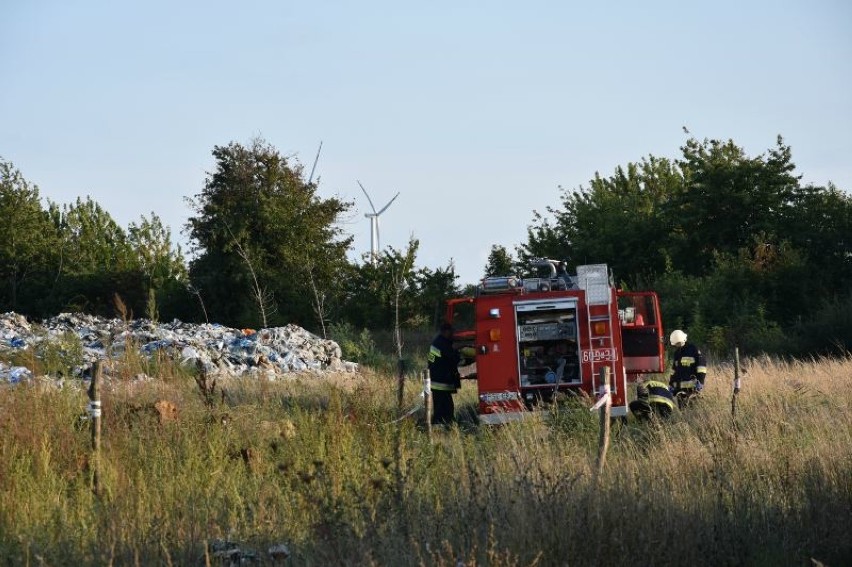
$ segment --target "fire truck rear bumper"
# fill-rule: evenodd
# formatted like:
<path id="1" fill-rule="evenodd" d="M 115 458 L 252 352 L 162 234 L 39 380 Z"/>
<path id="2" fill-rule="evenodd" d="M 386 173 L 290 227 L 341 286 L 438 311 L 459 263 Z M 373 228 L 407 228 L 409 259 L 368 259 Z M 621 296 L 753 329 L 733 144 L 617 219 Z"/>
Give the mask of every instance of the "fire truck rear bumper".
<path id="1" fill-rule="evenodd" d="M 610 415 L 613 417 L 622 417 L 627 416 L 628 412 L 628 406 L 614 406 L 611 408 Z"/>
<path id="2" fill-rule="evenodd" d="M 499 425 L 522 420 L 529 416 L 529 412 L 521 411 L 515 411 L 511 412 L 504 412 L 485 414 L 480 414 L 479 417 L 480 423 L 487 425 Z"/>
<path id="3" fill-rule="evenodd" d="M 479 419 L 480 423 L 486 425 L 497 425 L 520 421 L 533 415 L 535 412 L 527 411 L 511 411 L 509 412 L 503 412 L 480 414 Z M 623 417 L 627 416 L 628 412 L 627 406 L 612 406 L 610 412 L 611 417 Z"/>

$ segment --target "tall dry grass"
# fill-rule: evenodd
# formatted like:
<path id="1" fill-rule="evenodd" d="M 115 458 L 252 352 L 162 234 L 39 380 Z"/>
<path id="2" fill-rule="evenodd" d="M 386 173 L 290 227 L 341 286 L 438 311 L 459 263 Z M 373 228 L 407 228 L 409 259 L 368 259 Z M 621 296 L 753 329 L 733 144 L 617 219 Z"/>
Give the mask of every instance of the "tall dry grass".
<path id="1" fill-rule="evenodd" d="M 271 544 L 287 543 L 291 565 L 769 565 L 852 564 L 852 421 L 850 417 L 852 358 L 793 364 L 765 359 L 747 362 L 735 421 L 730 414 L 732 367 L 714 367 L 701 402 L 663 423 L 629 423 L 616 429 L 605 472 L 597 479 L 594 472 L 598 422 L 585 407 L 561 406 L 508 427 L 485 428 L 464 417 L 460 427 L 435 433 L 432 442 L 414 419 L 395 424 L 395 379 L 385 375 L 314 377 L 272 382 L 250 379 L 221 382 L 214 406 L 201 395 L 189 371 L 161 360 L 158 380 L 134 381 L 147 361 L 125 360 L 124 379 L 110 383 L 104 393 L 104 438 L 100 500 L 90 494 L 89 431 L 77 421 L 86 401 L 82 389 L 22 386 L 0 388 L 0 558 L 9 564 L 79 565 L 128 564 L 194 565 L 217 562 L 211 542 L 226 539 L 257 553 L 258 564 L 274 564 L 265 552 Z M 151 407 L 164 398 L 179 407 L 178 421 L 162 421 Z M 468 383 L 457 401 L 463 415 L 475 404 L 475 387 Z M 415 406 L 419 384 L 410 381 L 406 403 Z"/>

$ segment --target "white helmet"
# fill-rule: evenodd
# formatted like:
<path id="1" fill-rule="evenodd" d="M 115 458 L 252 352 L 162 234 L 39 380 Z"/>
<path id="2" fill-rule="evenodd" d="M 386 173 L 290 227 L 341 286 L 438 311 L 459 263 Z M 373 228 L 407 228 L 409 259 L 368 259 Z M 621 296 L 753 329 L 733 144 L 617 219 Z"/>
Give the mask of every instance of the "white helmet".
<path id="1" fill-rule="evenodd" d="M 671 333 L 670 337 L 670 341 L 671 345 L 676 346 L 676 345 L 685 343 L 687 339 L 687 334 L 680 330 L 676 330 Z"/>

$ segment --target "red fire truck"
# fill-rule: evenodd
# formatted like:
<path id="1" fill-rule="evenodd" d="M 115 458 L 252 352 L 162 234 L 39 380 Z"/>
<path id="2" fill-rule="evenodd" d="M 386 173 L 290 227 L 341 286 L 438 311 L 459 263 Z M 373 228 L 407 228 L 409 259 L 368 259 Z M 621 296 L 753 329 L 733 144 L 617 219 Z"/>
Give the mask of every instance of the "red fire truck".
<path id="1" fill-rule="evenodd" d="M 663 372 L 664 344 L 658 297 L 654 292 L 625 292 L 614 286 L 607 264 L 579 265 L 575 275 L 568 275 L 563 262 L 541 259 L 533 264 L 540 277 L 524 278 L 512 276 L 484 278 L 478 286 L 475 296 L 449 300 L 446 316 L 456 327 L 456 340 L 462 351 L 474 355 L 466 368 L 469 378 L 477 378 L 480 422 L 488 424 L 498 424 L 521 418 L 539 402 L 552 400 L 558 393 L 584 393 L 593 398 L 601 394 L 600 374 L 603 367 L 610 367 L 612 405 L 611 416 L 626 416 L 628 411 L 627 383 L 642 374 Z"/>

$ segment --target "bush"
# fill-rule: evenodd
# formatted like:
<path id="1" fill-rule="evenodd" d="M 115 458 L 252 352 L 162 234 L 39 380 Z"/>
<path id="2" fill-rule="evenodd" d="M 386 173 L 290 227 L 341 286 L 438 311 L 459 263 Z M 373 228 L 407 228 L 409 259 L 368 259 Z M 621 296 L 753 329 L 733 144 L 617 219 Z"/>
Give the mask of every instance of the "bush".
<path id="1" fill-rule="evenodd" d="M 328 329 L 329 337 L 340 345 L 343 359 L 374 367 L 379 365 L 384 357 L 378 350 L 372 335 L 368 329 L 357 330 L 350 322 L 331 323 Z"/>
<path id="2" fill-rule="evenodd" d="M 44 373 L 55 376 L 74 376 L 83 363 L 83 346 L 78 336 L 70 331 L 56 337 L 49 338 L 40 343 L 36 349 L 37 356 L 41 359 Z"/>
<path id="3" fill-rule="evenodd" d="M 847 297 L 835 299 L 827 302 L 813 314 L 813 317 L 795 326 L 794 333 L 799 354 L 844 354 L 852 352 L 852 292 Z"/>

